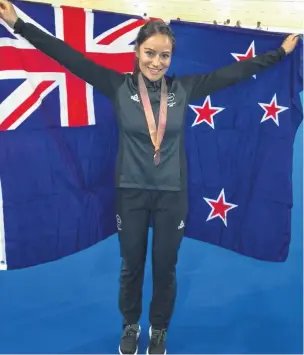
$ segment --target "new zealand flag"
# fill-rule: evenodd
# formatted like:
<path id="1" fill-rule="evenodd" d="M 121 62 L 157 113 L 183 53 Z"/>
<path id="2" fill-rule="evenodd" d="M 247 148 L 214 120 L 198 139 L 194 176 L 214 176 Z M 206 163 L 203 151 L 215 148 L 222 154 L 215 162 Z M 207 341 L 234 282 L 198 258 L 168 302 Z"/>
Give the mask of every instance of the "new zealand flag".
<path id="1" fill-rule="evenodd" d="M 0 21 L 0 260 L 2 269 L 22 268 L 58 259 L 86 248 L 116 233 L 114 174 L 118 135 L 114 112 L 111 103 L 97 91 L 36 49 Z M 188 163 L 189 214 L 186 223 L 186 236 L 221 246 L 258 259 L 283 262 L 287 256 L 291 236 L 290 223 L 292 204 L 292 161 L 294 137 L 303 118 L 299 94 L 302 90 L 302 46 L 298 45 L 293 54 L 277 65 L 237 85 L 190 103 L 187 111 L 186 144 Z M 22 2 L 14 2 L 19 16 L 24 20 L 65 41 L 99 64 L 125 73 L 134 71 L 134 39 L 145 20 L 127 15 Z M 178 22 L 171 23 L 176 36 L 177 47 L 170 74 L 205 73 L 229 64 L 278 47 L 286 36 L 260 31 Z"/>

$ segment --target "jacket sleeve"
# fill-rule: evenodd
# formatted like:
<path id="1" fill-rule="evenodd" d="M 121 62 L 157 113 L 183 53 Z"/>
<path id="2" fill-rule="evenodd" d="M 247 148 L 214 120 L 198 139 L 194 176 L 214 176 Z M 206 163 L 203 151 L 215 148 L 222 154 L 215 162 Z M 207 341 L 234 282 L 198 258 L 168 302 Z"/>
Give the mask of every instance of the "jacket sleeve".
<path id="1" fill-rule="evenodd" d="M 211 94 L 227 87 L 238 83 L 258 73 L 282 60 L 286 54 L 284 49 L 281 46 L 279 49 L 255 56 L 254 58 L 236 62 L 232 64 L 206 74 L 196 75 L 186 75 L 179 78 L 185 90 L 189 93 L 189 99 L 194 100 Z"/>
<path id="2" fill-rule="evenodd" d="M 124 81 L 124 76 L 125 75 L 99 65 L 87 58 L 80 52 L 74 49 L 65 42 L 46 33 L 30 23 L 25 22 L 19 18 L 15 24 L 14 29 L 15 33 L 19 34 L 32 44 L 36 48 L 44 53 L 56 61 L 72 73 L 90 84 L 97 89 L 104 95 L 112 99 L 117 89 Z"/>

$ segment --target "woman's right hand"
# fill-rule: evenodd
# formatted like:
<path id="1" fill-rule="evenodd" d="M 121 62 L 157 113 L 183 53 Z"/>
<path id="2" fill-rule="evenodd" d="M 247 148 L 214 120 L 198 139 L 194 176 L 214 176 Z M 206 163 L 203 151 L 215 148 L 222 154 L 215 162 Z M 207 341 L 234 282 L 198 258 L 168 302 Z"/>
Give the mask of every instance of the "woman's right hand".
<path id="1" fill-rule="evenodd" d="M 6 0 L 0 0 L 0 18 L 5 22 L 12 28 L 13 28 L 18 18 L 17 14 L 11 2 Z"/>

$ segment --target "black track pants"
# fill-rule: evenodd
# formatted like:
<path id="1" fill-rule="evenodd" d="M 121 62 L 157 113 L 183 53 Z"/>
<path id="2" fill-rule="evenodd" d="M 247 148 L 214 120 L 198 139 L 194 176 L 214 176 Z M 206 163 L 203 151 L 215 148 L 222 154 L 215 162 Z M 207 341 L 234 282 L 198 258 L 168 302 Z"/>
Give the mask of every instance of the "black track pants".
<path id="1" fill-rule="evenodd" d="M 138 322 L 142 312 L 142 290 L 148 240 L 148 231 L 150 219 L 152 217 L 153 229 L 152 259 L 153 281 L 153 295 L 150 307 L 150 323 L 156 329 L 168 328 L 174 307 L 176 295 L 176 266 L 178 258 L 178 253 L 184 232 L 185 221 L 187 212 L 187 196 L 185 191 L 177 192 L 122 188 L 117 190 L 117 223 L 121 255 L 123 259 L 120 280 L 119 307 L 124 319 L 124 324 L 133 324 Z"/>

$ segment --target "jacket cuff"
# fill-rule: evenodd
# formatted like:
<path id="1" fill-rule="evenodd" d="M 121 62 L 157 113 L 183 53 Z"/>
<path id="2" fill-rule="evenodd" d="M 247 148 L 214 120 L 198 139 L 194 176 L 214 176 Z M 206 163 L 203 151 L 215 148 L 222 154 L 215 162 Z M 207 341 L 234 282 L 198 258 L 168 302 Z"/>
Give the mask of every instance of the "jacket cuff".
<path id="1" fill-rule="evenodd" d="M 25 23 L 22 19 L 18 18 L 17 21 L 16 20 L 13 30 L 14 28 L 14 33 L 19 34 L 21 33 L 22 28 Z"/>
<path id="2" fill-rule="evenodd" d="M 283 47 L 282 46 L 277 50 L 278 56 L 279 54 L 280 59 L 282 59 L 287 55 Z"/>

